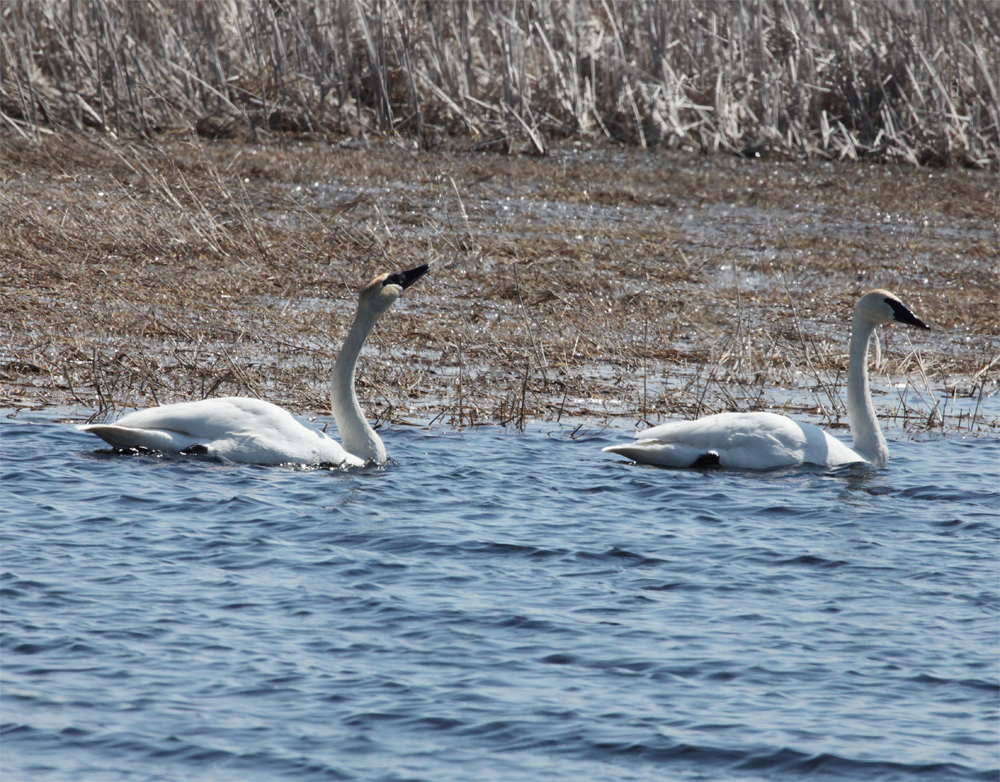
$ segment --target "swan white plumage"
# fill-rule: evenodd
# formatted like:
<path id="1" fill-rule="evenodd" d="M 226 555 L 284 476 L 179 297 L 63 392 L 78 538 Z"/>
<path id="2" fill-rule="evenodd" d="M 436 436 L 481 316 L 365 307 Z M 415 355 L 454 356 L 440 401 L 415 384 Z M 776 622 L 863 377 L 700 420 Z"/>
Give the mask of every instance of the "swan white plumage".
<path id="1" fill-rule="evenodd" d="M 857 462 L 866 462 L 877 468 L 885 467 L 888 459 L 888 448 L 878 423 L 868 384 L 867 361 L 869 342 L 876 326 L 898 322 L 929 330 L 929 326 L 918 318 L 894 295 L 884 290 L 874 290 L 861 297 L 855 308 L 852 323 L 847 384 L 847 408 L 854 445 L 852 450 L 818 426 L 794 421 L 786 416 L 770 413 L 722 413 L 691 421 L 669 422 L 637 433 L 635 443 L 607 446 L 602 451 L 615 453 L 640 463 L 679 468 L 718 466 L 745 469 L 768 469 L 809 463 L 828 467 Z"/>
<path id="2" fill-rule="evenodd" d="M 167 405 L 133 412 L 110 424 L 80 424 L 77 429 L 96 435 L 117 449 L 141 448 L 168 453 L 203 453 L 240 463 L 271 465 L 292 463 L 361 466 L 367 463 L 383 464 L 387 459 L 384 443 L 365 418 L 354 389 L 355 368 L 363 344 L 378 321 L 406 289 L 427 272 L 429 267 L 425 264 L 410 270 L 377 276 L 361 290 L 355 318 L 335 363 L 330 384 L 331 406 L 342 443 L 302 424 L 283 408 L 259 399 L 236 397 L 217 398 Z"/>

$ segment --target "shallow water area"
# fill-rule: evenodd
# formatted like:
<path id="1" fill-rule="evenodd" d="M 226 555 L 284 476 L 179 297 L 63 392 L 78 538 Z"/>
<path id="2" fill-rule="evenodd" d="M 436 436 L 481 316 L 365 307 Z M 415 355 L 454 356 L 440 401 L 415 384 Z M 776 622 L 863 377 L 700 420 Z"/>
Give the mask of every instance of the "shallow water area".
<path id="1" fill-rule="evenodd" d="M 886 470 L 672 471 L 628 464 L 599 450 L 631 435 L 620 427 L 538 424 L 521 433 L 489 427 L 461 430 L 396 425 L 381 430 L 392 462 L 386 467 L 344 471 L 238 466 L 209 460 L 117 455 L 56 419 L 79 412 L 47 409 L 0 420 L 2 458 L 3 780 L 467 780 L 996 779 L 998 774 L 998 571 L 1000 439 L 985 437 L 912 438 L 889 428 L 890 462 Z"/>

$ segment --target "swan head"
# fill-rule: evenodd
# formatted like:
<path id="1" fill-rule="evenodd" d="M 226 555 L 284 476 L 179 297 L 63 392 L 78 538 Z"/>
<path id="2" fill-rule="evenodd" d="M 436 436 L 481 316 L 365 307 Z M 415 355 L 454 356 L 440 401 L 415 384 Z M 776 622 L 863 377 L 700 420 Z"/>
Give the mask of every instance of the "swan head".
<path id="1" fill-rule="evenodd" d="M 893 294 L 885 290 L 873 290 L 862 297 L 857 303 L 854 316 L 856 320 L 862 320 L 877 326 L 882 326 L 894 322 L 902 323 L 926 330 L 930 330 L 930 326 L 917 317 Z"/>
<path id="2" fill-rule="evenodd" d="M 405 289 L 409 287 L 427 272 L 429 267 L 426 263 L 412 269 L 391 273 L 386 273 L 378 275 L 363 288 L 359 296 L 359 312 L 366 312 L 374 315 L 376 319 L 382 316 L 403 293 Z"/>

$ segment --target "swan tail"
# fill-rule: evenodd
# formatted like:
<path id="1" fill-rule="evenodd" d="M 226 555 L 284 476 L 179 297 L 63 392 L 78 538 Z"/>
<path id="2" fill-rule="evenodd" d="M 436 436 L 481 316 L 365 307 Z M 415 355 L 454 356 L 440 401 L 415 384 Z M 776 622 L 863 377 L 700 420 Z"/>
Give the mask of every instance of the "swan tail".
<path id="1" fill-rule="evenodd" d="M 76 426 L 81 431 L 96 435 L 114 448 L 121 449 L 143 448 L 149 450 L 172 453 L 188 452 L 193 454 L 198 445 L 207 450 L 204 442 L 189 435 L 163 430 L 134 428 L 110 424 L 87 424 Z"/>
<path id="2" fill-rule="evenodd" d="M 606 446 L 602 451 L 617 454 L 638 463 L 677 468 L 699 468 L 717 466 L 721 463 L 718 451 L 700 449 L 675 443 L 665 443 L 653 440 L 640 440 L 634 443 Z"/>

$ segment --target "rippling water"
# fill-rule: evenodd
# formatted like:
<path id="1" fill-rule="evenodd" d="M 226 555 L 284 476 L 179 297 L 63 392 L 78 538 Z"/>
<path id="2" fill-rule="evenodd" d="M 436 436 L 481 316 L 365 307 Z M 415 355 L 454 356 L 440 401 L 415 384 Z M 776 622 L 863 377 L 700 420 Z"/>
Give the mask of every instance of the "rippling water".
<path id="1" fill-rule="evenodd" d="M 985 438 L 912 441 L 895 433 L 887 470 L 803 468 L 769 473 L 674 471 L 629 465 L 600 451 L 624 432 L 548 427 L 520 434 L 488 429 L 454 432 L 395 426 L 383 434 L 393 461 L 385 470 L 307 471 L 109 454 L 97 440 L 51 421 L 52 411 L 2 421 L 2 780 L 446 780 L 989 779 L 998 778 L 998 529 L 1000 441 Z"/>

